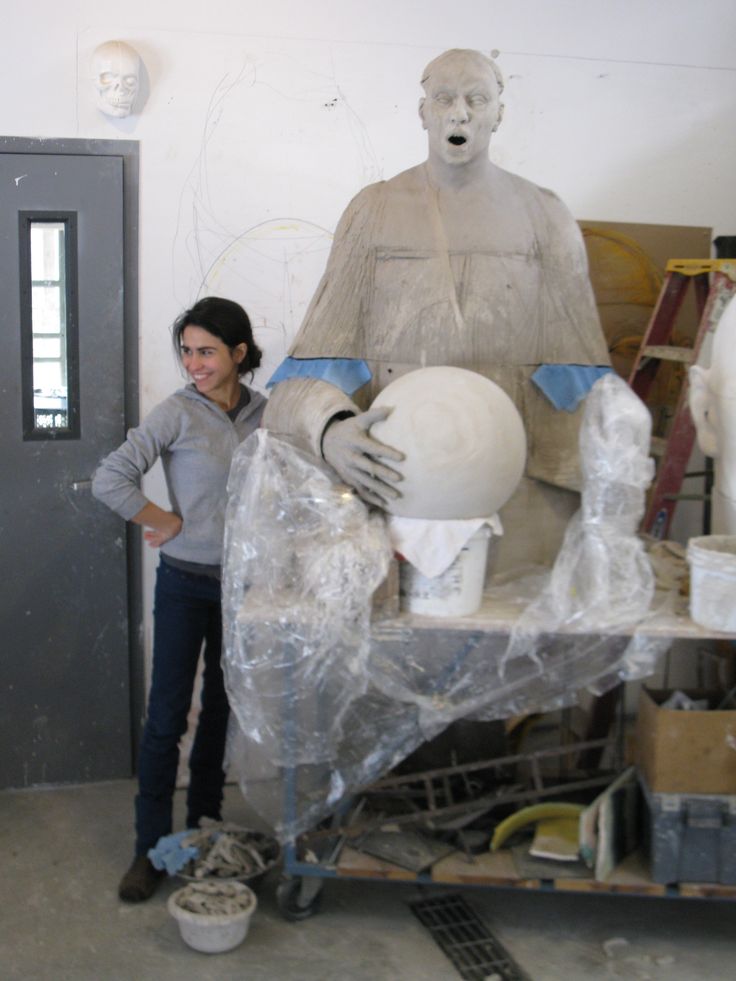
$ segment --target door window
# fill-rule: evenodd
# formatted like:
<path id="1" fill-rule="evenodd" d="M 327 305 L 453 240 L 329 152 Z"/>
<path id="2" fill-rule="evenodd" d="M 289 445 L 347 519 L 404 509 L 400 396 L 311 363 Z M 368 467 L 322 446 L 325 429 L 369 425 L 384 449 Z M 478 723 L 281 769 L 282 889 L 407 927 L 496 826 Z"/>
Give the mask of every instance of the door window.
<path id="1" fill-rule="evenodd" d="M 79 438 L 79 400 L 76 287 L 76 215 L 72 213 L 52 214 L 21 212 L 20 219 L 21 342 L 24 439 Z"/>

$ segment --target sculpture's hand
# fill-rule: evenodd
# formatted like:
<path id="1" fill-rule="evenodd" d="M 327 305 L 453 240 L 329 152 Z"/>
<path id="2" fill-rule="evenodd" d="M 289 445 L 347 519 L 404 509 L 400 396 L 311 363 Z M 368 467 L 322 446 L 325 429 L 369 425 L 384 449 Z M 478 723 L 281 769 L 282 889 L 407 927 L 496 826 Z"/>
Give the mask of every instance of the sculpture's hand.
<path id="1" fill-rule="evenodd" d="M 375 422 L 385 419 L 390 413 L 390 408 L 383 407 L 331 423 L 324 435 L 322 445 L 323 457 L 335 470 L 343 480 L 355 489 L 363 500 L 380 507 L 385 507 L 388 501 L 401 497 L 400 491 L 393 485 L 403 479 L 399 472 L 379 462 L 379 458 L 400 462 L 405 458 L 403 453 L 372 438 L 368 431 Z"/>

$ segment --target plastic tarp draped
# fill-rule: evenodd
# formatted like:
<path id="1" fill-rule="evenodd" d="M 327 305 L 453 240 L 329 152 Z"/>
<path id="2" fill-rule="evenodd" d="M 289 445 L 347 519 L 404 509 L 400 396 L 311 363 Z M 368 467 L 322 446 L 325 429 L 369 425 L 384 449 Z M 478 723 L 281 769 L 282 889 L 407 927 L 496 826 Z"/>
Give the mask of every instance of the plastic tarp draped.
<path id="1" fill-rule="evenodd" d="M 316 825 L 359 788 L 380 777 L 421 744 L 461 717 L 492 719 L 569 705 L 583 689 L 599 693 L 621 680 L 648 675 L 668 642 L 638 635 L 634 627 L 649 616 L 655 578 L 636 529 L 643 514 L 645 489 L 651 480 L 648 411 L 622 380 L 609 374 L 595 384 L 586 402 L 580 443 L 584 482 L 580 509 L 572 519 L 552 571 L 488 590 L 515 598 L 521 612 L 510 634 L 484 630 L 481 622 L 466 629 L 450 628 L 439 619 L 423 629 L 409 629 L 398 619 L 371 622 L 372 594 L 386 576 L 392 553 L 382 513 L 370 510 L 313 457 L 260 429 L 236 452 L 230 477 L 223 577 L 224 670 L 234 717 L 228 755 L 248 802 L 284 841 Z"/>

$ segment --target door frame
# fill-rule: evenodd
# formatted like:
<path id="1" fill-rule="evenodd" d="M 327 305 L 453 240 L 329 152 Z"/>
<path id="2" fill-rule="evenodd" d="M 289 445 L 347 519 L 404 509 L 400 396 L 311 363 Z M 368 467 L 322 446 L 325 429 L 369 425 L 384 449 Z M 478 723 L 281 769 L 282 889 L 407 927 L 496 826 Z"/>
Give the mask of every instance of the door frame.
<path id="1" fill-rule="evenodd" d="M 121 159 L 123 178 L 123 231 L 124 253 L 123 257 L 124 381 L 124 430 L 137 425 L 139 420 L 138 328 L 139 313 L 138 292 L 139 222 L 139 142 L 130 140 L 52 139 L 0 136 L 0 153 L 101 156 L 114 156 Z M 144 667 L 141 530 L 127 521 L 125 526 L 128 629 L 128 648 L 131 731 L 130 735 L 131 759 L 135 768 L 145 709 L 145 671 Z"/>

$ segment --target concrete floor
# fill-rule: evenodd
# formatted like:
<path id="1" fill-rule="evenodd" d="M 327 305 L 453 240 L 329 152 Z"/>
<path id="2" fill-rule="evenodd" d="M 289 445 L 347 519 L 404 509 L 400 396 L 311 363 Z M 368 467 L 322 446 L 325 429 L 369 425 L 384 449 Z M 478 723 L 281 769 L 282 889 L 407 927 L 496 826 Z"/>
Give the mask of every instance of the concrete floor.
<path id="1" fill-rule="evenodd" d="M 381 882 L 326 881 L 321 913 L 301 923 L 286 923 L 277 910 L 274 895 L 275 878 L 264 883 L 248 937 L 240 947 L 223 955 L 200 954 L 185 945 L 166 909 L 166 898 L 179 883 L 168 880 L 151 901 L 134 907 L 118 901 L 115 888 L 130 858 L 134 781 L 0 793 L 0 978 L 4 981 L 246 981 L 451 981 L 460 977 L 406 905 L 417 894 L 416 886 Z M 663 981 L 723 981 L 736 977 L 736 910 L 732 904 L 703 900 L 655 899 L 496 890 L 468 890 L 462 893 L 533 981 L 588 981 L 617 978 Z M 225 818 L 245 823 L 248 815 L 238 789 L 228 788 Z"/>

